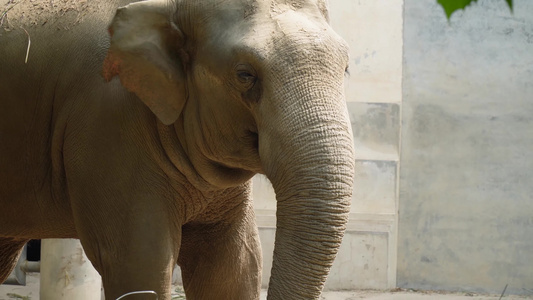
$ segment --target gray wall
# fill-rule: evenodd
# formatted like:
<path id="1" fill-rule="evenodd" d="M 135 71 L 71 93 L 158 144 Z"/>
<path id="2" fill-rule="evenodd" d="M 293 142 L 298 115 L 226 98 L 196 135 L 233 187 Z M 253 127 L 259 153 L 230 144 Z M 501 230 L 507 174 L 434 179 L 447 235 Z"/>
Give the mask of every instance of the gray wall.
<path id="1" fill-rule="evenodd" d="M 397 282 L 399 287 L 429 289 L 501 292 L 505 285 L 509 284 L 508 292 L 516 294 L 533 294 L 533 0 L 515 0 L 515 10 L 512 16 L 503 0 L 481 0 L 464 11 L 454 14 L 448 23 L 442 10 L 434 0 L 405 0 L 404 13 L 404 40 L 402 138 L 400 179 L 398 259 Z"/>

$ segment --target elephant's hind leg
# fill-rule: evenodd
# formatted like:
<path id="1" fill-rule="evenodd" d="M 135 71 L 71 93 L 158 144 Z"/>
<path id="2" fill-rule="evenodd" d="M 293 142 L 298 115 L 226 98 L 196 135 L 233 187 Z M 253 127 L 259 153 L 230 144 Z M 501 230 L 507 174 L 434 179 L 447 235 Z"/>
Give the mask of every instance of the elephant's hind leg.
<path id="1" fill-rule="evenodd" d="M 0 283 L 3 283 L 7 278 L 15 266 L 24 246 L 28 240 L 24 239 L 18 239 L 12 238 L 0 237 Z"/>

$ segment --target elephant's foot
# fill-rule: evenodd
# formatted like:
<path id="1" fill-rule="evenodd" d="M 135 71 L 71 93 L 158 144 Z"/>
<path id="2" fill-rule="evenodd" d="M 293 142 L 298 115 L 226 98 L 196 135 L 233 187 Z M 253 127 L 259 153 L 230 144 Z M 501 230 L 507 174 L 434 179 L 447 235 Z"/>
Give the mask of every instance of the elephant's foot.
<path id="1" fill-rule="evenodd" d="M 15 266 L 24 246 L 28 240 L 24 239 L 16 239 L 12 238 L 0 237 L 0 284 L 4 282 L 7 278 Z"/>
<path id="2" fill-rule="evenodd" d="M 259 299 L 261 281 L 262 257 L 258 233 L 253 212 L 248 211 L 243 214 L 242 220 L 235 223 L 230 223 L 206 225 L 185 225 L 182 232 L 183 236 L 181 249 L 178 261 L 181 268 L 184 287 L 187 299 L 192 300 L 200 299 L 205 300 L 215 299 L 219 300 L 240 299 L 247 299 L 254 300 Z"/>
<path id="3" fill-rule="evenodd" d="M 112 275 L 108 273 L 103 279 L 103 283 L 106 299 L 116 299 L 133 300 L 137 299 L 142 300 L 154 299 L 163 300 L 171 300 L 171 285 L 172 271 L 165 270 L 154 274 L 158 274 L 158 278 L 164 277 L 169 278 L 164 282 L 154 282 L 153 270 L 147 270 L 141 267 L 135 271 L 125 272 L 120 271 Z M 114 266 L 115 270 L 116 269 L 121 267 Z"/>
<path id="4" fill-rule="evenodd" d="M 128 300 L 141 299 L 145 300 L 150 299 L 167 300 L 171 300 L 171 289 L 172 273 L 175 262 L 173 259 L 169 258 L 168 254 L 163 253 L 154 247 L 153 252 L 147 252 L 143 255 L 137 256 L 130 255 L 126 258 L 108 261 L 106 255 L 101 255 L 101 263 L 104 267 L 97 264 L 95 267 L 102 276 L 102 281 L 106 299 L 121 299 Z"/>

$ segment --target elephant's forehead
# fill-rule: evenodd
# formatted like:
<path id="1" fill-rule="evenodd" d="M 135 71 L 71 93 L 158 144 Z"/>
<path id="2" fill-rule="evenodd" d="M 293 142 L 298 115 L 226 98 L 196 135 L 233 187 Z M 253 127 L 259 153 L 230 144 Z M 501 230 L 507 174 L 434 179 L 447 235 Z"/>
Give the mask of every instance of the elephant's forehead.
<path id="1" fill-rule="evenodd" d="M 278 16 L 291 11 L 297 11 L 313 18 L 321 18 L 323 22 L 327 17 L 327 9 L 325 0 L 235 0 L 231 1 L 225 0 L 218 0 L 204 1 L 190 0 L 181 2 L 179 6 L 182 13 L 188 14 L 188 11 L 192 13 L 194 19 L 201 21 L 214 22 L 226 25 L 240 23 L 247 20 L 254 19 L 263 22 L 268 22 L 268 19 L 276 19 Z"/>
<path id="2" fill-rule="evenodd" d="M 290 10 L 295 10 L 310 9 L 310 8 L 317 9 L 315 8 L 325 9 L 324 1 L 314 0 L 273 0 L 269 5 L 270 10 L 273 16 L 283 13 Z"/>
<path id="3" fill-rule="evenodd" d="M 248 53 L 259 59 L 268 57 L 281 48 L 296 48 L 300 50 L 306 48 L 315 50 L 325 48 L 335 51 L 342 42 L 340 38 L 331 29 L 324 16 L 325 12 L 319 5 L 320 0 L 302 0 L 290 1 L 286 0 L 256 1 L 241 0 L 237 1 L 239 5 L 235 3 L 201 7 L 195 12 L 204 11 L 202 22 L 198 20 L 195 32 L 201 32 L 202 39 L 198 39 L 198 43 L 203 44 L 203 48 L 209 53 L 214 46 L 217 50 L 217 56 L 232 56 L 235 52 L 242 53 Z"/>

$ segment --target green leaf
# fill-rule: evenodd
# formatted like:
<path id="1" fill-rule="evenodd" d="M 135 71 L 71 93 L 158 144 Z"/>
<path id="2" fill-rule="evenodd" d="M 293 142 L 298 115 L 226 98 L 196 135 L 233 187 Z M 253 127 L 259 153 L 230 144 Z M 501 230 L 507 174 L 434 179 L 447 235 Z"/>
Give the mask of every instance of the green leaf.
<path id="1" fill-rule="evenodd" d="M 463 9 L 471 3 L 476 1 L 478 0 L 437 0 L 437 1 L 444 9 L 448 20 L 451 16 L 456 10 Z"/>
<path id="2" fill-rule="evenodd" d="M 506 0 L 507 3 L 511 11 L 512 13 L 513 11 L 513 0 Z"/>
<path id="3" fill-rule="evenodd" d="M 472 2 L 476 2 L 478 0 L 437 0 L 437 1 L 443 8 L 445 12 L 448 20 L 451 16 L 456 10 L 463 9 L 467 6 Z M 512 13 L 513 9 L 513 0 L 505 0 L 509 7 Z"/>

